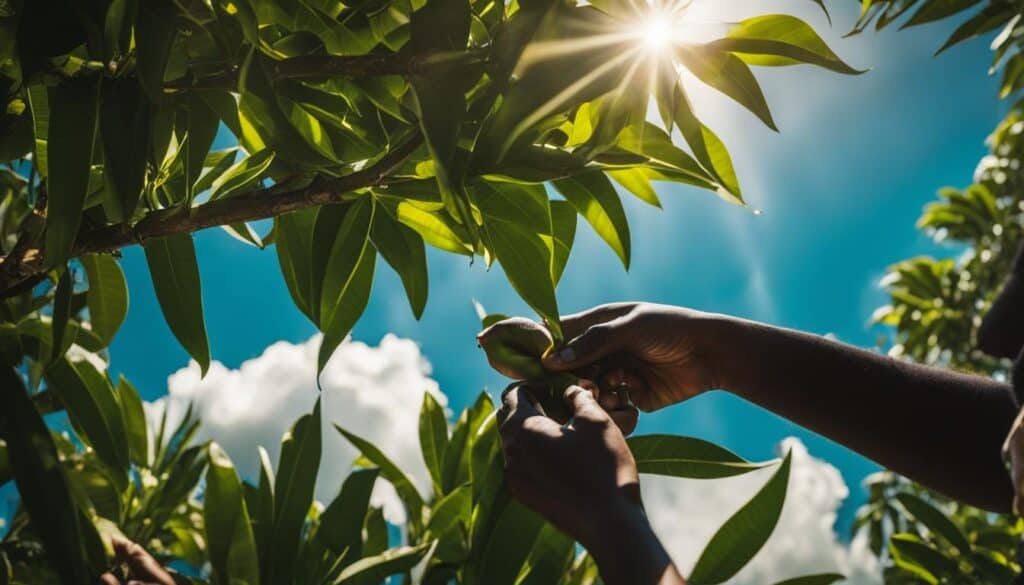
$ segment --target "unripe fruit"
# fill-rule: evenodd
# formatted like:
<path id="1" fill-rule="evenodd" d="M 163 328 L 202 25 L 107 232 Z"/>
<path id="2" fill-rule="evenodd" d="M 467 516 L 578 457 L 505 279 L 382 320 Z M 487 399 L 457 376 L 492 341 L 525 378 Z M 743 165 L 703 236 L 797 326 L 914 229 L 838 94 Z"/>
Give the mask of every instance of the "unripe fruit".
<path id="1" fill-rule="evenodd" d="M 566 422 L 571 414 L 562 397 L 565 387 L 576 382 L 574 377 L 563 374 L 553 375 L 542 368 L 541 357 L 553 347 L 553 339 L 545 327 L 526 318 L 514 317 L 499 322 L 486 329 L 478 335 L 478 343 L 484 350 L 491 366 L 500 373 L 512 379 L 538 382 L 537 387 L 529 389 L 546 415 L 562 423 Z"/>
<path id="2" fill-rule="evenodd" d="M 541 365 L 541 358 L 553 345 L 552 337 L 545 327 L 526 318 L 514 317 L 499 322 L 486 329 L 477 336 L 478 342 L 485 352 L 492 367 L 500 373 L 514 380 L 537 380 L 545 377 L 545 372 Z"/>

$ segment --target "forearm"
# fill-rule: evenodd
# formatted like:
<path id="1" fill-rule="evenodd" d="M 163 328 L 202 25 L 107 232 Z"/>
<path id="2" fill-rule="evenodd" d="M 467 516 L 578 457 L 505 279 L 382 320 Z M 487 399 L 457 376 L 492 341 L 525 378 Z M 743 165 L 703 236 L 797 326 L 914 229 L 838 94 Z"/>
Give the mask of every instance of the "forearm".
<path id="1" fill-rule="evenodd" d="M 956 499 L 991 510 L 1008 511 L 1012 500 L 1012 486 L 1000 457 L 1001 446 L 1017 411 L 1010 386 L 985 378 L 903 362 L 820 337 L 745 321 L 730 320 L 728 326 L 734 360 L 723 366 L 723 385 L 727 390 L 844 445 L 897 472 Z"/>
<path id="2" fill-rule="evenodd" d="M 686 585 L 685 580 L 681 576 L 642 512 L 637 508 L 612 511 L 599 517 L 601 525 L 593 528 L 594 537 L 584 544 L 597 563 L 603 582 L 609 585 Z"/>

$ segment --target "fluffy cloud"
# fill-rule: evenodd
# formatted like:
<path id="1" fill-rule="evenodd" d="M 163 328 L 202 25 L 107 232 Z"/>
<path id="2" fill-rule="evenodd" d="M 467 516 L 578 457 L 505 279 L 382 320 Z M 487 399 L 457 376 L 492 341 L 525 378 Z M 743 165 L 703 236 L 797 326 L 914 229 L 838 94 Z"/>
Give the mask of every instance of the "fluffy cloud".
<path id="1" fill-rule="evenodd" d="M 765 547 L 730 583 L 737 585 L 770 583 L 793 577 L 824 572 L 838 572 L 847 576 L 849 585 L 865 585 L 881 583 L 880 568 L 862 538 L 846 544 L 839 541 L 834 529 L 838 507 L 850 493 L 836 468 L 811 456 L 804 445 L 795 437 L 782 441 L 781 452 L 792 449 L 793 455 L 787 499 L 779 522 Z M 644 476 L 641 481 L 645 504 L 657 533 L 684 574 L 691 570 L 705 545 L 719 527 L 765 483 L 774 470 L 767 469 L 733 478 L 710 481 Z"/>
<path id="2" fill-rule="evenodd" d="M 444 406 L 448 401 L 430 377 L 430 367 L 415 342 L 386 335 L 377 347 L 351 341 L 340 345 L 321 376 L 322 393 L 317 390 L 315 376 L 319 335 L 302 344 L 279 342 L 268 347 L 259 357 L 244 362 L 238 369 L 230 369 L 218 362 L 212 363 L 206 377 L 201 379 L 199 366 L 193 362 L 168 378 L 168 395 L 150 406 L 151 416 L 167 407 L 170 420 L 178 420 L 191 402 L 202 421 L 200 438 L 216 440 L 228 452 L 243 477 L 254 478 L 258 472 L 258 445 L 266 448 L 275 464 L 279 458 L 281 437 L 299 416 L 311 411 L 318 396 L 322 399 L 323 453 L 315 496 L 321 502 L 330 502 L 336 495 L 358 452 L 332 427 L 334 423 L 375 443 L 410 476 L 423 494 L 430 494 L 430 482 L 418 444 L 418 416 L 424 393 L 429 392 Z M 378 481 L 374 502 L 385 507 L 386 516 L 393 522 L 400 522 L 405 515 L 390 485 Z"/>

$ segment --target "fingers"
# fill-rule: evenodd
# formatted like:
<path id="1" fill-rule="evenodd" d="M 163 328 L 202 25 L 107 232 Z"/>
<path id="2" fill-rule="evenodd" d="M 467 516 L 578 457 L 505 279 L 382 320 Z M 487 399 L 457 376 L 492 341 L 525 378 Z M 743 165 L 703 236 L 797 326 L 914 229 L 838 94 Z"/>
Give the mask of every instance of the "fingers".
<path id="1" fill-rule="evenodd" d="M 584 419 L 594 421 L 598 421 L 607 420 L 608 416 L 598 403 L 592 390 L 580 386 L 575 385 L 567 387 L 563 395 L 565 400 L 572 410 L 574 419 Z"/>
<path id="2" fill-rule="evenodd" d="M 121 585 L 117 577 L 112 574 L 108 572 L 101 575 L 100 580 L 101 585 Z"/>
<path id="3" fill-rule="evenodd" d="M 617 318 L 591 327 L 567 343 L 561 348 L 543 358 L 543 366 L 549 370 L 557 372 L 563 372 L 575 370 L 596 362 L 609 355 L 622 350 L 622 343 L 624 339 L 623 328 L 627 322 L 625 316 Z"/>
<path id="4" fill-rule="evenodd" d="M 561 322 L 564 336 L 570 339 L 578 336 L 593 326 L 621 317 L 633 309 L 637 305 L 634 303 L 612 303 L 594 307 L 585 311 L 562 317 Z"/>
<path id="5" fill-rule="evenodd" d="M 142 546 L 129 540 L 115 536 L 112 540 L 116 559 L 120 562 L 126 563 L 129 567 L 131 576 L 141 578 L 153 583 L 173 583 L 172 579 L 164 569 Z M 129 581 L 139 583 L 144 581 Z"/>

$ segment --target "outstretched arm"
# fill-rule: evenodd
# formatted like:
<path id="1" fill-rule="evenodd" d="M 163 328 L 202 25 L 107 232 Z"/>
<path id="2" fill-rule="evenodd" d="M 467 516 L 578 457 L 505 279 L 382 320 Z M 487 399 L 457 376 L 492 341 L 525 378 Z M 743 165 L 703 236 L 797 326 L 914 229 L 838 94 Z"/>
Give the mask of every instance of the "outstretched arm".
<path id="1" fill-rule="evenodd" d="M 744 358 L 728 377 L 728 390 L 844 445 L 916 481 L 966 503 L 993 510 L 1009 511 L 1014 490 L 1001 458 L 1001 446 L 1017 413 L 1010 386 L 985 378 L 897 360 L 820 337 L 748 322 L 731 323 Z"/>
<path id="2" fill-rule="evenodd" d="M 996 381 L 903 362 L 817 336 L 743 320 L 667 306 L 644 304 L 606 305 L 563 320 L 569 344 L 545 359 L 545 367 L 559 372 L 601 365 L 605 384 L 627 383 L 639 408 L 652 411 L 711 389 L 725 389 L 842 444 L 889 468 L 966 503 L 997 511 L 1009 511 L 1013 490 L 1000 456 L 1000 448 L 1017 412 L 1010 386 Z"/>

